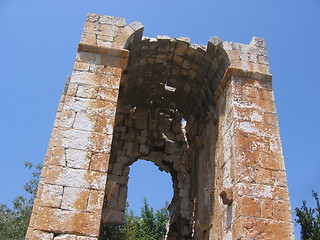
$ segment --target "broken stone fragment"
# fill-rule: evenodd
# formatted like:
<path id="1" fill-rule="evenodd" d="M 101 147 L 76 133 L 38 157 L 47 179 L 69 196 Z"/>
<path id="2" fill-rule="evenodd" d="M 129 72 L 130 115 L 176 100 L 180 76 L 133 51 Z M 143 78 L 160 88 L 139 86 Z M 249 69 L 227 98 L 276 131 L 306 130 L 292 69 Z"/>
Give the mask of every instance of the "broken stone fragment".
<path id="1" fill-rule="evenodd" d="M 221 198 L 223 202 L 223 204 L 230 206 L 232 204 L 233 200 L 233 192 L 232 188 L 225 188 L 219 195 Z"/>

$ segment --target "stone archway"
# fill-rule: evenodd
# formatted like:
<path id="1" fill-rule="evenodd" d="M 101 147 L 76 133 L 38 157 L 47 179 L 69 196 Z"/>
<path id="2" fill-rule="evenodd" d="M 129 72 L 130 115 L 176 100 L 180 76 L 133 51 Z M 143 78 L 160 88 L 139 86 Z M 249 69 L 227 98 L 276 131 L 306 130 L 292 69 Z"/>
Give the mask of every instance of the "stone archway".
<path id="1" fill-rule="evenodd" d="M 207 46 L 191 44 L 188 38 L 173 38 L 159 35 L 156 39 L 142 37 L 143 26 L 138 21 L 126 26 L 125 19 L 93 14 L 89 14 L 79 46 L 74 68 L 61 99 L 26 239 L 98 239 L 100 224 L 117 224 L 122 222 L 126 199 L 129 166 L 140 157 L 153 162 L 173 176 L 174 195 L 170 210 L 171 216 L 167 239 L 287 239 L 292 238 L 292 226 L 286 180 L 265 43 L 263 39 L 253 38 L 249 45 L 223 42 L 217 37 L 210 38 Z"/>
<path id="2" fill-rule="evenodd" d="M 204 46 L 190 44 L 188 38 L 172 38 L 160 35 L 157 39 L 144 38 L 134 45 L 128 46 L 130 53 L 129 62 L 126 77 L 123 78 L 122 88 L 120 88 L 110 161 L 109 164 L 108 183 L 111 187 L 110 199 L 106 207 L 106 222 L 115 223 L 122 223 L 125 204 L 126 181 L 128 173 L 127 167 L 134 159 L 142 157 L 153 162 L 163 169 L 171 173 L 174 181 L 174 200 L 171 204 L 171 223 L 173 232 L 169 231 L 168 236 L 175 235 L 178 239 L 191 238 L 193 221 L 194 206 L 191 185 L 191 175 L 196 173 L 191 170 L 196 158 L 190 154 L 192 146 L 199 137 L 196 132 L 192 132 L 188 129 L 199 129 L 199 125 L 211 117 L 208 113 L 212 108 L 211 103 L 215 89 L 214 82 L 219 82 L 229 64 L 226 52 L 213 44 L 219 44 L 219 39 L 213 38 L 216 42 L 211 43 L 211 51 L 206 51 Z M 213 176 L 209 175 L 207 180 L 213 183 Z M 118 183 L 117 179 L 126 179 Z M 187 120 L 183 124 L 182 117 Z M 212 139 L 212 144 L 217 140 Z"/>
<path id="3" fill-rule="evenodd" d="M 118 111 L 115 124 L 113 143 L 109 166 L 109 170 L 107 180 L 107 196 L 109 196 L 106 202 L 105 211 L 105 222 L 111 224 L 118 224 L 122 223 L 126 200 L 127 185 L 129 170 L 129 166 L 135 161 L 140 158 L 150 161 L 156 164 L 160 168 L 171 174 L 174 192 L 173 200 L 170 205 L 171 224 L 176 226 L 179 222 L 179 229 L 185 229 L 186 233 L 173 233 L 178 234 L 190 235 L 192 222 L 191 217 L 192 202 L 190 196 L 190 174 L 188 161 L 187 144 L 183 126 L 181 124 L 181 118 L 176 112 L 172 112 L 172 115 L 165 115 L 161 112 L 155 111 L 140 111 L 136 109 L 126 113 Z"/>

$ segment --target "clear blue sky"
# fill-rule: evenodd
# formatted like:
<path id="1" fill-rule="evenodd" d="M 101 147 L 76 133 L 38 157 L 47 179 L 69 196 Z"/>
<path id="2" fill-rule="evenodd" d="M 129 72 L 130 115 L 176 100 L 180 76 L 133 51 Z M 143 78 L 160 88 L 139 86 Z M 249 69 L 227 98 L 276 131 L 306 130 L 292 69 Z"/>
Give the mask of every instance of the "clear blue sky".
<path id="1" fill-rule="evenodd" d="M 314 189 L 320 193 L 320 110 L 320 76 L 319 72 L 320 66 L 320 0 L 288 0 L 272 1 L 268 0 L 180 1 L 131 1 L 117 0 L 111 1 L 103 0 L 57 0 L 53 1 L 45 0 L 0 0 L 0 46 L 1 50 L 0 69 L 1 92 L 0 97 L 1 110 L 0 127 L 0 157 L 1 161 L 0 184 L 0 203 L 8 203 L 16 196 L 23 193 L 22 185 L 32 176 L 23 166 L 23 161 L 43 162 L 59 99 L 64 86 L 66 76 L 70 74 L 87 13 L 95 13 L 127 18 L 127 23 L 137 20 L 145 26 L 144 35 L 151 37 L 158 35 L 168 35 L 174 37 L 186 36 L 191 38 L 192 43 L 205 44 L 211 36 L 216 35 L 223 40 L 248 44 L 253 36 L 266 38 L 273 81 L 289 184 L 290 195 L 293 208 L 300 206 L 303 199 L 311 200 L 311 190 Z M 140 209 L 132 202 L 141 202 L 142 196 L 146 195 L 155 208 L 163 206 L 163 201 L 170 200 L 171 188 L 168 193 L 161 188 L 164 177 L 158 180 L 159 186 L 153 187 L 148 193 L 146 184 L 152 182 L 141 177 L 150 178 L 156 168 L 146 165 L 147 171 L 135 165 L 130 178 L 129 202 L 133 209 Z M 132 188 L 139 181 L 142 181 L 140 190 Z"/>

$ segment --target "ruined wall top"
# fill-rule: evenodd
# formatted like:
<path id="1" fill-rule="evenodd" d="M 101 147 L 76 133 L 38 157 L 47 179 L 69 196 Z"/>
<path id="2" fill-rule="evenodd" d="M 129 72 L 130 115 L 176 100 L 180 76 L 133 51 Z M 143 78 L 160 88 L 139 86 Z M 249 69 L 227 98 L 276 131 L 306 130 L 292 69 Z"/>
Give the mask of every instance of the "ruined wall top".
<path id="1" fill-rule="evenodd" d="M 178 43 L 176 51 L 178 55 L 183 53 L 183 49 L 188 48 L 200 49 L 208 55 L 212 55 L 221 49 L 226 52 L 228 60 L 230 61 L 230 67 L 247 71 L 265 74 L 270 74 L 265 40 L 258 37 L 253 37 L 249 45 L 245 44 L 222 41 L 219 37 L 214 36 L 209 39 L 207 46 L 195 44 L 191 44 L 189 38 L 182 37 L 178 38 L 174 38 L 166 36 L 157 36 L 157 38 L 152 38 L 142 37 L 143 31 L 143 26 L 140 22 L 136 21 L 128 25 L 126 23 L 126 19 L 122 18 L 95 14 L 88 14 L 82 37 L 80 42 L 80 46 L 86 45 L 93 46 L 103 49 L 103 48 L 108 49 L 112 48 L 117 49 L 128 49 L 130 50 L 132 43 L 137 44 L 142 41 L 159 42 L 169 41 Z"/>
<path id="2" fill-rule="evenodd" d="M 271 79 L 265 40 L 257 37 L 253 37 L 249 45 L 223 41 L 215 35 L 209 39 L 207 46 L 190 43 L 190 39 L 185 37 L 174 38 L 167 36 L 159 36 L 155 38 L 143 37 L 143 26 L 139 21 L 126 25 L 126 20 L 122 18 L 92 14 L 88 14 L 82 37 L 79 46 L 79 51 L 85 52 L 98 53 L 96 63 L 104 65 L 107 58 L 110 66 L 110 55 L 117 58 L 116 63 L 121 65 L 122 69 L 127 73 L 121 82 L 121 89 L 120 93 L 122 101 L 128 104 L 130 109 L 136 107 L 149 109 L 154 106 L 158 108 L 178 110 L 187 120 L 204 119 L 209 105 L 214 104 L 222 92 L 226 83 L 222 81 L 229 78 L 224 75 L 241 73 L 257 79 Z"/>

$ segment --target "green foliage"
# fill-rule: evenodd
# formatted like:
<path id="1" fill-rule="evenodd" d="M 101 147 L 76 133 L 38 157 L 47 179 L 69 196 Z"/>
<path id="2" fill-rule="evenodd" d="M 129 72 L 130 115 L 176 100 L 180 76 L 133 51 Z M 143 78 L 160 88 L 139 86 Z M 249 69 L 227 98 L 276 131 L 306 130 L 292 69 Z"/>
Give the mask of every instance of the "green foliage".
<path id="1" fill-rule="evenodd" d="M 303 204 L 301 208 L 297 208 L 295 209 L 297 217 L 296 222 L 301 225 L 301 239 L 306 240 L 316 240 L 320 239 L 320 209 L 319 198 L 317 192 L 312 191 L 312 195 L 316 201 L 316 206 L 315 208 L 307 207 L 307 205 L 306 201 L 303 201 Z"/>
<path id="2" fill-rule="evenodd" d="M 13 240 L 24 239 L 25 234 L 27 229 L 30 217 L 35 196 L 39 180 L 40 173 L 42 168 L 41 163 L 35 166 L 36 171 L 32 173 L 33 176 L 31 180 L 24 185 L 24 190 L 32 196 L 28 198 L 21 196 L 16 197 L 13 201 L 13 207 L 9 208 L 6 204 L 0 204 L 0 233 L 1 239 L 8 240 Z M 34 167 L 32 163 L 28 162 L 24 162 L 25 166 L 30 169 Z"/>
<path id="3" fill-rule="evenodd" d="M 125 220 L 124 224 L 116 226 L 103 226 L 102 232 L 101 239 L 114 240 L 163 240 L 166 232 L 166 225 L 168 221 L 169 217 L 167 209 L 168 203 L 166 203 L 164 207 L 154 213 L 154 208 L 150 207 L 146 197 L 143 197 L 143 206 L 140 213 L 142 217 L 134 216 L 133 211 L 126 210 L 125 215 Z"/>

